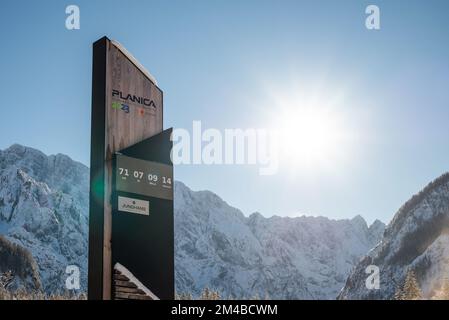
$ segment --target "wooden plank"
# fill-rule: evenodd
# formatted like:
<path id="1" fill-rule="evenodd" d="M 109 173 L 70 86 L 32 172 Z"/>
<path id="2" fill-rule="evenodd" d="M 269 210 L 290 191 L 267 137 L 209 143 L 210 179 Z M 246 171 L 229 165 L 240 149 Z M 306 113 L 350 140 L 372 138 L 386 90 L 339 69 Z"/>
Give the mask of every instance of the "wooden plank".
<path id="1" fill-rule="evenodd" d="M 144 294 L 146 293 L 142 290 L 137 288 L 127 287 L 115 286 L 114 289 L 116 293 L 127 293 L 140 294 Z"/>
<path id="2" fill-rule="evenodd" d="M 123 275 L 119 274 L 114 274 L 113 279 L 116 280 L 125 281 L 129 281 L 129 278 Z"/>
<path id="3" fill-rule="evenodd" d="M 115 299 L 126 300 L 154 300 L 150 297 L 145 295 L 140 295 L 124 293 L 116 293 L 114 296 Z"/>
<path id="4" fill-rule="evenodd" d="M 129 294 L 121 293 L 117 293 L 113 296 L 117 299 L 117 298 L 120 299 L 129 299 Z"/>
<path id="5" fill-rule="evenodd" d="M 115 286 L 126 287 L 133 288 L 137 288 L 137 285 L 131 282 L 127 281 L 114 280 L 114 284 Z"/>
<path id="6" fill-rule="evenodd" d="M 131 300 L 154 300 L 150 297 L 145 295 L 135 295 L 131 294 L 127 297 Z"/>

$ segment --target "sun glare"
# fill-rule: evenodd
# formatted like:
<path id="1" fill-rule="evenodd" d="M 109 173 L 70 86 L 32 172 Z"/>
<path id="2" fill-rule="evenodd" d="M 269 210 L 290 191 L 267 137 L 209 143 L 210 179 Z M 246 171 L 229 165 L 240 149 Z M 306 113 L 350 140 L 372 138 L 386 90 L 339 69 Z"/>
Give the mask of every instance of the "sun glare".
<path id="1" fill-rule="evenodd" d="M 334 100 L 326 101 L 326 99 L 320 99 L 314 96 L 310 99 L 278 99 L 279 105 L 278 112 L 275 119 L 276 124 L 275 126 L 280 136 L 280 141 L 281 161 L 286 162 L 295 167 L 305 167 L 309 170 L 316 169 L 334 168 L 348 152 L 348 143 L 349 135 L 348 128 L 345 122 L 344 111 L 338 106 Z"/>

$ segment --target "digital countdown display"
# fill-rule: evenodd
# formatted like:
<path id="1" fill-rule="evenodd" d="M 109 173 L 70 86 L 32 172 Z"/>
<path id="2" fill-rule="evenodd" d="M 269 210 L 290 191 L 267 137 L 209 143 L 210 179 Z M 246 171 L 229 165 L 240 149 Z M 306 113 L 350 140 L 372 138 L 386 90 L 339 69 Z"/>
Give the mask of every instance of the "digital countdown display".
<path id="1" fill-rule="evenodd" d="M 172 166 L 160 163 L 138 159 L 122 155 L 123 154 L 116 154 L 116 171 L 115 175 L 116 181 L 116 190 L 124 192 L 133 193 L 150 197 L 169 200 L 173 200 L 173 187 L 174 183 L 173 178 L 173 171 Z"/>

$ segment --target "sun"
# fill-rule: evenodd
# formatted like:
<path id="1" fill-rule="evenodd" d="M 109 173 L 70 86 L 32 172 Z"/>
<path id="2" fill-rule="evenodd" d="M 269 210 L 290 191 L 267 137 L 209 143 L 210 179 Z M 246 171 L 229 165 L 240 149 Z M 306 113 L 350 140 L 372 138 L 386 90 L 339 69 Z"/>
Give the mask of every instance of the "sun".
<path id="1" fill-rule="evenodd" d="M 348 141 L 350 137 L 348 127 L 346 123 L 343 108 L 339 108 L 333 99 L 327 100 L 314 97 L 309 99 L 280 99 L 277 108 L 277 112 L 273 120 L 279 136 L 280 161 L 288 164 L 297 168 L 301 167 L 309 170 L 314 169 L 318 170 L 335 168 L 348 153 Z"/>

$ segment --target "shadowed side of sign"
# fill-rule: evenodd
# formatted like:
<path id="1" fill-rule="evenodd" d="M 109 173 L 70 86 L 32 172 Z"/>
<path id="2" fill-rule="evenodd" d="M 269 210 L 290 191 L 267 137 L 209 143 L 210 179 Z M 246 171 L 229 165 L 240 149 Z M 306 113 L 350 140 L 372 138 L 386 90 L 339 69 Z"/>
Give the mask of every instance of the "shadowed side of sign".
<path id="1" fill-rule="evenodd" d="M 174 226 L 173 203 L 173 168 L 170 157 L 170 152 L 172 144 L 170 137 L 172 129 L 168 129 L 159 134 L 147 139 L 121 151 L 115 155 L 114 168 L 112 231 L 112 265 L 120 264 L 129 270 L 144 286 L 161 299 L 174 299 Z"/>

